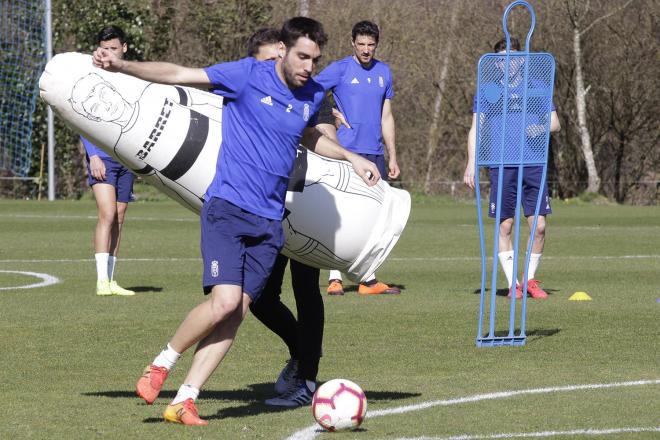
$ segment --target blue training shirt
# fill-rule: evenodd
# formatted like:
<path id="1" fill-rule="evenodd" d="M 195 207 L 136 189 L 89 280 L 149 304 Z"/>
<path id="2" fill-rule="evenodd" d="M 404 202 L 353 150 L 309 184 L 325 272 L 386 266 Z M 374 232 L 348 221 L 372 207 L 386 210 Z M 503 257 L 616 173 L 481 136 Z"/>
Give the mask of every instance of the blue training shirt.
<path id="1" fill-rule="evenodd" d="M 295 160 L 297 147 L 305 127 L 316 125 L 316 113 L 324 95 L 323 87 L 310 78 L 302 87 L 290 90 L 276 74 L 276 61 L 258 61 L 250 57 L 238 61 L 217 64 L 204 69 L 210 81 L 212 92 L 225 97 L 223 113 L 221 150 L 217 161 L 215 176 L 205 195 L 206 201 L 213 197 L 222 198 L 254 214 L 270 219 L 281 220 L 284 212 L 284 205 L 289 176 Z"/>
<path id="2" fill-rule="evenodd" d="M 103 160 L 114 160 L 110 155 L 106 153 L 88 140 L 82 136 L 79 136 L 82 142 L 86 152 L 88 159 L 92 157 L 90 156 L 96 155 Z"/>
<path id="3" fill-rule="evenodd" d="M 482 135 L 485 142 L 495 142 L 499 144 L 501 137 L 502 115 L 504 95 L 504 87 L 499 82 L 488 82 L 481 85 L 481 93 L 482 99 L 480 113 L 486 115 L 485 130 Z M 541 125 L 550 124 L 550 112 L 557 110 L 553 101 L 549 112 L 541 103 L 546 99 L 534 97 L 545 95 L 542 82 L 536 81 L 531 81 L 528 90 L 527 115 L 525 119 L 527 125 Z M 523 119 L 523 103 L 524 90 L 522 86 L 508 87 L 508 101 L 507 126 L 512 127 L 521 127 Z M 521 138 L 516 129 L 512 129 L 510 133 L 506 133 L 504 138 L 505 148 L 513 149 L 518 148 Z M 477 113 L 478 109 L 477 95 L 475 94 L 473 101 L 473 113 Z"/>
<path id="4" fill-rule="evenodd" d="M 370 67 L 365 69 L 352 55 L 331 64 L 321 72 L 314 79 L 326 89 L 332 89 L 335 101 L 339 109 L 343 114 L 352 128 L 341 125 L 337 133 L 340 144 L 349 150 L 357 153 L 382 155 L 384 152 L 382 138 L 382 128 L 381 121 L 383 104 L 386 99 L 392 99 L 394 95 L 391 72 L 387 64 L 374 59 Z"/>

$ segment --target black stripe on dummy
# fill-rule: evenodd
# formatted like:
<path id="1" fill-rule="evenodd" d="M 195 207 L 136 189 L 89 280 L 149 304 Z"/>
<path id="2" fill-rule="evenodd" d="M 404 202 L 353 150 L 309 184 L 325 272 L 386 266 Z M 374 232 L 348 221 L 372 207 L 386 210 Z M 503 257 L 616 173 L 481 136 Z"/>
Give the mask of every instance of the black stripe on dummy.
<path id="1" fill-rule="evenodd" d="M 179 95 L 179 104 L 186 106 L 188 105 L 187 100 L 187 93 L 180 87 L 175 86 L 176 89 Z"/>
<path id="2" fill-rule="evenodd" d="M 136 173 L 142 175 L 146 175 L 152 172 L 153 171 L 153 167 L 146 165 L 145 167 L 138 170 L 132 170 Z"/>
<path id="3" fill-rule="evenodd" d="M 176 180 L 183 176 L 190 169 L 197 159 L 206 143 L 209 131 L 209 118 L 193 110 L 190 110 L 190 123 L 186 138 L 176 154 L 170 162 L 161 172 L 163 175 L 172 180 Z"/>
<path id="4" fill-rule="evenodd" d="M 307 155 L 307 149 L 299 147 L 297 151 L 297 154 L 293 169 L 289 177 L 289 182 L 288 186 L 287 191 L 296 192 L 303 192 L 305 186 L 305 182 L 306 174 L 308 168 Z"/>

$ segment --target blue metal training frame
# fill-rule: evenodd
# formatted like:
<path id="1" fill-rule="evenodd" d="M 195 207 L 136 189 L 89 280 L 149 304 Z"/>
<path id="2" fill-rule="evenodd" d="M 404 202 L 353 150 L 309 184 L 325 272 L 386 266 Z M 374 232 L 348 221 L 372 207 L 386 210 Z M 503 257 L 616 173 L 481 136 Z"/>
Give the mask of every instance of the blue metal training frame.
<path id="1" fill-rule="evenodd" d="M 509 4 L 503 15 L 503 27 L 507 44 L 506 53 L 484 55 L 479 59 L 477 79 L 475 190 L 480 240 L 482 268 L 478 329 L 476 345 L 480 347 L 525 345 L 526 339 L 525 331 L 528 267 L 543 191 L 539 191 L 525 259 L 523 279 L 523 297 L 520 309 L 520 332 L 515 334 L 516 310 L 515 288 L 511 296 L 508 334 L 496 335 L 495 327 L 496 315 L 496 293 L 498 265 L 499 231 L 501 212 L 503 173 L 505 168 L 517 168 L 518 174 L 516 198 L 513 266 L 514 282 L 517 278 L 520 225 L 520 212 L 523 172 L 525 166 L 542 166 L 541 190 L 546 184 L 547 164 L 555 65 L 554 58 L 548 53 L 530 53 L 530 42 L 536 20 L 533 8 L 525 1 L 519 0 Z M 484 313 L 486 304 L 487 263 L 479 181 L 480 166 L 498 169 L 498 186 L 495 217 L 493 259 L 489 304 L 488 333 L 484 335 Z M 507 21 L 510 11 L 517 6 L 525 6 L 531 15 L 531 24 L 522 52 L 511 52 Z"/>

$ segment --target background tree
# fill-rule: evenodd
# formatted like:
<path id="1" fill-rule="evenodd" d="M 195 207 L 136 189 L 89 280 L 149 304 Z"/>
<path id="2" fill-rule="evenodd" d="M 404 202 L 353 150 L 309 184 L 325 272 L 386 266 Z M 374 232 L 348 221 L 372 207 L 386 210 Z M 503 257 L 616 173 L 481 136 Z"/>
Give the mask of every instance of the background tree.
<path id="1" fill-rule="evenodd" d="M 182 64 L 200 66 L 243 57 L 247 37 L 260 26 L 280 26 L 285 19 L 303 13 L 322 22 L 330 38 L 319 67 L 351 54 L 350 33 L 353 23 L 366 19 L 377 22 L 382 30 L 377 57 L 392 67 L 396 95 L 392 103 L 397 126 L 397 152 L 402 174 L 398 184 L 415 191 L 469 198 L 474 196 L 461 182 L 466 159 L 466 140 L 471 118 L 478 59 L 503 37 L 501 19 L 509 0 L 371 0 L 360 2 L 349 0 L 198 0 L 72 0 L 53 4 L 54 52 L 74 51 L 91 52 L 94 34 L 101 26 L 112 22 L 123 27 L 130 36 L 132 58 L 166 60 Z M 657 0 L 530 0 L 538 16 L 532 42 L 532 50 L 552 53 L 556 60 L 555 101 L 563 130 L 551 137 L 548 178 L 552 197 L 573 197 L 590 190 L 621 203 L 658 204 L 660 158 L 658 113 L 659 104 L 658 46 L 660 39 L 660 9 Z M 78 197 L 86 191 L 83 163 L 76 136 L 57 121 L 57 197 Z M 508 25 L 511 35 L 524 40 L 529 28 L 529 16 L 524 8 L 515 8 L 510 15 Z M 35 185 L 16 183 L 12 189 L 3 181 L 4 196 L 35 196 Z M 45 143 L 45 113 L 43 103 L 39 106 L 33 146 Z M 39 173 L 39 148 L 34 148 L 32 176 Z"/>

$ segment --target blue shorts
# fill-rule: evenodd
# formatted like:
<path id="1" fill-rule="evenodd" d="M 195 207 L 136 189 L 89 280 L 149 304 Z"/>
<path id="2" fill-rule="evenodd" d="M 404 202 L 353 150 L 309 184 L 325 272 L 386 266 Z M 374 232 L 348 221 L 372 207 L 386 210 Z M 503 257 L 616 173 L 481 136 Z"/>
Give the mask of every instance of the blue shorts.
<path id="1" fill-rule="evenodd" d="M 381 177 L 384 181 L 388 181 L 388 173 L 387 169 L 385 165 L 385 160 L 384 155 L 369 154 L 357 153 L 361 156 L 376 164 L 377 167 L 381 175 Z"/>
<path id="2" fill-rule="evenodd" d="M 284 234 L 279 220 L 268 219 L 251 213 L 223 199 L 212 197 L 209 201 L 205 202 L 200 215 L 201 231 L 201 250 L 204 267 L 203 272 L 203 287 L 205 295 L 209 293 L 215 285 L 227 284 L 242 286 L 242 290 L 254 301 L 258 299 L 270 275 L 277 256 L 284 244 Z"/>
<path id="3" fill-rule="evenodd" d="M 98 183 L 103 183 L 112 185 L 115 189 L 117 202 L 129 202 L 134 201 L 133 190 L 134 174 L 128 169 L 112 159 L 104 158 L 102 159 L 106 169 L 106 176 L 105 180 L 99 180 L 93 177 L 90 170 L 89 157 L 86 162 L 88 177 L 88 184 L 91 186 Z"/>
<path id="4" fill-rule="evenodd" d="M 522 191 L 521 200 L 523 208 L 524 216 L 528 217 L 534 215 L 542 176 L 543 166 L 533 166 L 531 167 L 524 167 L 522 183 Z M 518 174 L 518 167 L 505 167 L 502 182 L 503 186 L 502 191 L 500 219 L 514 218 L 515 214 L 517 192 Z M 496 215 L 496 209 L 499 168 L 489 168 L 490 184 L 490 196 L 488 214 L 493 219 Z M 552 213 L 548 192 L 547 180 L 542 191 L 542 198 L 539 210 L 539 215 L 546 215 Z"/>

